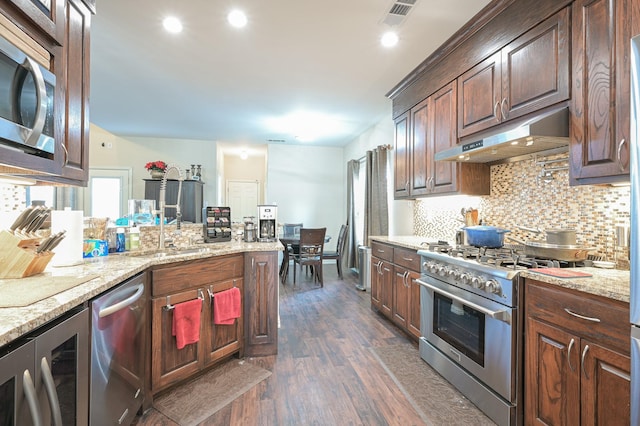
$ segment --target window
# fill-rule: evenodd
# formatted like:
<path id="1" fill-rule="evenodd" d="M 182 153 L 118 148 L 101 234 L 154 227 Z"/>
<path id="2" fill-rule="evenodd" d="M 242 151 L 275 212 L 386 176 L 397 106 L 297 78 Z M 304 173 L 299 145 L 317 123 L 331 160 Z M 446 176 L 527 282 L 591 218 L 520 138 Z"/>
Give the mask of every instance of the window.
<path id="1" fill-rule="evenodd" d="M 115 220 L 128 214 L 128 200 L 132 198 L 131 177 L 132 173 L 131 169 L 112 169 L 102 168 L 98 169 L 91 168 L 89 171 L 89 180 L 87 188 L 84 191 L 84 212 L 85 216 L 99 217 L 106 217 Z"/>

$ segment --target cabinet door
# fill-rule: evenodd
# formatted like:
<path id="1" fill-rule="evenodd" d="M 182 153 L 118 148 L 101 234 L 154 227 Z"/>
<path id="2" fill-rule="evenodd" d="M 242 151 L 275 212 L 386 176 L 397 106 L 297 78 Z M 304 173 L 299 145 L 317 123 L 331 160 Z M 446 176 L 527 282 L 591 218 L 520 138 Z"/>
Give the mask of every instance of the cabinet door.
<path id="1" fill-rule="evenodd" d="M 410 286 L 409 293 L 409 309 L 408 307 L 409 314 L 407 322 L 407 329 L 411 335 L 412 335 L 417 339 L 421 337 L 420 326 L 420 316 L 421 312 L 420 295 L 420 285 L 416 282 L 420 277 L 420 273 L 414 271 L 410 271 L 407 279 Z"/>
<path id="2" fill-rule="evenodd" d="M 152 298 L 151 317 L 152 328 L 151 347 L 151 385 L 153 394 L 177 382 L 190 376 L 199 370 L 200 364 L 198 353 L 201 342 L 187 345 L 181 349 L 177 349 L 175 336 L 172 335 L 173 309 L 167 309 L 167 303 L 173 304 L 185 302 L 197 298 L 203 294 L 196 289 L 173 293 L 166 297 Z M 202 339 L 202 321 L 204 317 L 201 317 L 200 339 Z"/>
<path id="3" fill-rule="evenodd" d="M 501 52 L 497 52 L 463 74 L 458 79 L 458 135 L 462 137 L 487 128 L 499 123 L 501 119 L 499 111 L 501 96 Z"/>
<path id="4" fill-rule="evenodd" d="M 277 348 L 278 332 L 277 328 L 278 306 L 278 271 L 277 252 L 253 252 L 245 254 L 245 280 L 244 295 L 245 323 L 244 327 L 245 341 L 245 352 L 247 356 L 264 356 L 277 354 Z"/>
<path id="5" fill-rule="evenodd" d="M 61 42 L 62 36 L 58 23 L 64 19 L 61 11 L 64 0 L 7 0 L 18 8 L 45 34 L 53 40 L 59 43 Z"/>
<path id="6" fill-rule="evenodd" d="M 502 97 L 499 109 L 503 120 L 512 119 L 568 99 L 569 95 L 570 34 L 569 29 L 569 8 L 566 8 L 526 33 L 502 49 Z"/>
<path id="7" fill-rule="evenodd" d="M 574 4 L 572 23 L 572 53 L 573 62 L 570 155 L 570 174 L 571 184 L 613 182 L 628 179 L 629 169 L 630 93 L 630 45 L 632 14 L 638 13 L 636 9 L 631 7 L 632 0 L 577 0 Z"/>
<path id="8" fill-rule="evenodd" d="M 410 167 L 410 188 L 409 192 L 411 196 L 415 196 L 424 195 L 430 192 L 431 178 L 431 166 L 429 162 L 431 156 L 429 147 L 430 139 L 429 111 L 430 105 L 430 98 L 427 98 L 411 109 L 411 125 L 409 149 Z"/>
<path id="9" fill-rule="evenodd" d="M 387 317 L 391 319 L 393 314 L 393 294 L 394 268 L 392 264 L 387 262 L 382 262 L 380 269 L 381 276 L 379 283 L 380 287 L 379 291 L 380 295 L 380 308 L 382 313 Z"/>
<path id="10" fill-rule="evenodd" d="M 370 291 L 371 293 L 371 305 L 376 308 L 380 310 L 382 306 L 381 302 L 382 298 L 381 292 L 382 286 L 382 276 L 381 269 L 382 261 L 376 258 L 372 258 L 370 267 L 371 287 Z"/>
<path id="11" fill-rule="evenodd" d="M 588 341 L 583 340 L 581 351 L 582 357 L 581 397 L 582 409 L 582 425 L 624 425 L 629 424 L 630 414 L 630 358 L 626 356 Z"/>
<path id="12" fill-rule="evenodd" d="M 580 339 L 560 329 L 528 317 L 526 324 L 525 375 L 525 423 L 529 425 L 537 424 L 550 425 L 580 425 Z"/>
<path id="13" fill-rule="evenodd" d="M 205 366 L 238 351 L 243 349 L 243 322 L 242 315 L 232 325 L 224 325 L 214 324 L 213 319 L 214 314 L 213 309 L 213 298 L 209 297 L 204 317 L 203 334 L 202 341 L 205 343 L 201 346 L 205 352 L 204 357 Z M 211 291 L 214 298 L 217 293 L 236 287 L 243 293 L 243 278 L 237 278 L 211 285 Z"/>
<path id="14" fill-rule="evenodd" d="M 398 326 L 407 330 L 408 318 L 410 314 L 409 309 L 409 304 L 410 288 L 408 280 L 409 271 L 403 268 L 396 266 L 394 269 L 392 288 L 393 293 L 392 298 L 392 319 Z"/>
<path id="15" fill-rule="evenodd" d="M 62 51 L 63 66 L 56 66 L 56 75 L 58 88 L 65 102 L 58 102 L 58 110 L 64 111 L 64 136 L 59 142 L 64 151 L 63 162 L 61 166 L 61 177 L 77 180 L 85 186 L 88 179 L 89 161 L 89 76 L 90 72 L 89 53 L 89 35 L 91 14 L 84 4 L 79 0 L 68 0 L 64 8 L 65 13 L 64 40 Z"/>
<path id="16" fill-rule="evenodd" d="M 35 394 L 35 389 L 31 388 L 24 376 L 28 371 L 28 376 L 33 384 L 35 381 L 35 363 L 34 359 L 35 353 L 35 342 L 32 340 L 6 354 L 0 356 L 0 394 L 0 424 L 10 426 L 30 425 L 35 423 L 34 418 L 39 414 L 37 409 L 33 406 L 33 411 L 38 413 L 34 415 L 25 396 L 26 394 L 25 386 L 31 389 Z"/>
<path id="17" fill-rule="evenodd" d="M 432 176 L 431 193 L 443 193 L 454 192 L 457 190 L 456 173 L 458 164 L 454 162 L 442 161 L 437 162 L 433 159 L 436 153 L 457 145 L 457 91 L 456 82 L 455 80 L 431 96 L 432 101 L 430 110 L 431 136 L 431 141 L 428 154 L 428 161 Z"/>
<path id="18" fill-rule="evenodd" d="M 405 198 L 409 196 L 409 181 L 410 165 L 409 160 L 410 156 L 409 143 L 409 112 L 406 112 L 395 120 L 395 156 L 394 179 L 394 199 Z"/>

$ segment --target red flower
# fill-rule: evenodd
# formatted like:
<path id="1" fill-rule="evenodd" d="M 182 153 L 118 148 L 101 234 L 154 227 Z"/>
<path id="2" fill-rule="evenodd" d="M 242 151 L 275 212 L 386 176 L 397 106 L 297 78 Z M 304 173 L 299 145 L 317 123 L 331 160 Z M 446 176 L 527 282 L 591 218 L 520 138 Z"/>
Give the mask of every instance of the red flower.
<path id="1" fill-rule="evenodd" d="M 167 168 L 167 164 L 165 162 L 161 161 L 153 161 L 155 162 L 150 162 L 146 163 L 145 168 L 148 170 L 152 170 L 163 171 Z"/>

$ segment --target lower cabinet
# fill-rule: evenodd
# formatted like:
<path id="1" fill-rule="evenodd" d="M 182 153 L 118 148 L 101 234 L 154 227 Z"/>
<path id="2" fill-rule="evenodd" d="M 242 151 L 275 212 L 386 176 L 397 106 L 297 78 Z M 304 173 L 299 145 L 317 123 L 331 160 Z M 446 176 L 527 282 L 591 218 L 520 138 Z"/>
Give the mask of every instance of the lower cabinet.
<path id="1" fill-rule="evenodd" d="M 629 308 L 627 304 L 534 281 L 526 280 L 525 375 L 525 424 L 563 425 L 628 425 L 630 417 L 630 383 L 629 332 L 628 328 Z"/>
<path id="2" fill-rule="evenodd" d="M 411 336 L 417 340 L 420 336 L 420 288 L 416 281 L 420 276 L 420 257 L 415 250 L 406 249 L 376 242 L 372 242 L 371 285 L 371 305 L 378 310 Z"/>
<path id="3" fill-rule="evenodd" d="M 151 349 L 151 389 L 153 394 L 191 376 L 195 373 L 234 353 L 243 354 L 243 320 L 242 316 L 231 325 L 217 325 L 213 323 L 213 300 L 216 293 L 236 286 L 244 293 L 244 256 L 239 254 L 164 265 L 154 268 L 151 273 L 152 279 L 151 322 L 152 326 Z M 191 300 L 201 298 L 202 308 L 199 342 L 177 349 L 176 340 L 172 333 L 173 313 L 173 305 Z M 243 313 L 245 301 L 243 296 Z"/>
<path id="4" fill-rule="evenodd" d="M 245 352 L 247 356 L 264 356 L 277 354 L 278 330 L 278 271 L 277 252 L 250 252 L 245 254 L 245 262 L 246 280 L 244 296 L 246 309 L 245 318 Z"/>

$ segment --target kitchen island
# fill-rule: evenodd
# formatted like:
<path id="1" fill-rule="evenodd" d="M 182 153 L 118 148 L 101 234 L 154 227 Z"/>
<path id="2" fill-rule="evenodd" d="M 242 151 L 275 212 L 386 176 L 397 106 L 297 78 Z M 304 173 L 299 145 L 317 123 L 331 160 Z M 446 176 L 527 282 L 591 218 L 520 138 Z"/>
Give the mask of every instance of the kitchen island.
<path id="1" fill-rule="evenodd" d="M 26 306 L 0 308 L 0 346 L 3 346 L 43 325 L 68 311 L 117 285 L 127 279 L 153 266 L 239 253 L 264 252 L 276 252 L 284 249 L 280 242 L 268 243 L 229 242 L 225 243 L 201 244 L 185 249 L 167 250 L 163 256 L 158 256 L 156 252 L 150 251 L 129 252 L 122 254 L 113 254 L 103 257 L 85 259 L 80 265 L 64 267 L 49 267 L 41 274 L 21 279 L 20 284 L 26 293 L 37 291 L 39 286 L 55 278 L 60 279 L 66 277 L 70 280 L 85 277 L 96 277 L 76 286 Z M 0 280 L 0 297 L 1 299 L 3 285 L 14 280 Z"/>

